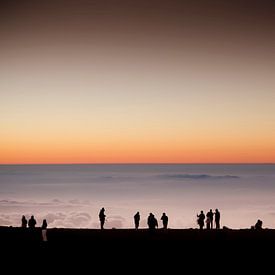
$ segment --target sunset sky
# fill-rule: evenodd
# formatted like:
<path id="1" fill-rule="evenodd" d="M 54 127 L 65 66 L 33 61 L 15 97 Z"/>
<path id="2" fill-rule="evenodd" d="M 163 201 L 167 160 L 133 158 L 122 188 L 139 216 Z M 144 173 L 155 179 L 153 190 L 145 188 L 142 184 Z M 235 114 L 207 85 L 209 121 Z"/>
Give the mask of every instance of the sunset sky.
<path id="1" fill-rule="evenodd" d="M 27 163 L 209 163 L 275 162 L 275 2 L 271 0 L 209 1 L 144 1 L 99 1 L 70 0 L 42 1 L 1 1 L 0 8 L 0 164 Z"/>

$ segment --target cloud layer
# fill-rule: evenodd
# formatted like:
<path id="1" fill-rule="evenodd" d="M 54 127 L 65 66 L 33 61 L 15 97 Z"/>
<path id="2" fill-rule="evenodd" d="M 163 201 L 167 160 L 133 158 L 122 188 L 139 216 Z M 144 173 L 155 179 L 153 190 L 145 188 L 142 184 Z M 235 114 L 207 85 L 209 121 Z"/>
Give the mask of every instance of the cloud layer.
<path id="1" fill-rule="evenodd" d="M 223 179 L 236 179 L 240 178 L 239 176 L 231 175 L 219 175 L 201 174 L 165 174 L 157 176 L 164 179 L 188 179 L 203 180 L 216 179 L 214 180 Z"/>

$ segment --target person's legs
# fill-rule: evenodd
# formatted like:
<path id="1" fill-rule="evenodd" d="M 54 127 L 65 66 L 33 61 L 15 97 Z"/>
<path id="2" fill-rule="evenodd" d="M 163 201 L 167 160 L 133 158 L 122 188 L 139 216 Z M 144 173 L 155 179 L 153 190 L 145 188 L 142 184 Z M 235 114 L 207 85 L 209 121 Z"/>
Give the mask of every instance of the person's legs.
<path id="1" fill-rule="evenodd" d="M 48 230 L 44 229 L 42 231 L 42 239 L 43 241 L 47 241 L 47 231 Z"/>

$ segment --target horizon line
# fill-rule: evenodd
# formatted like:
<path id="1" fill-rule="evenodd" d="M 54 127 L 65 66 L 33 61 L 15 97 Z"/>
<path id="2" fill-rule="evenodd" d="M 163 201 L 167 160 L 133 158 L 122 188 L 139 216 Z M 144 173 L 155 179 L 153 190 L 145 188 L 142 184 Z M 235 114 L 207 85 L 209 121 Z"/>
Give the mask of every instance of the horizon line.
<path id="1" fill-rule="evenodd" d="M 69 163 L 54 163 L 48 162 L 50 163 L 0 163 L 0 166 L 22 165 L 275 165 L 275 162 L 206 162 L 208 163 L 200 162 L 147 162 L 131 162 L 127 163 L 121 162 L 93 162 L 73 163 L 75 162 Z"/>

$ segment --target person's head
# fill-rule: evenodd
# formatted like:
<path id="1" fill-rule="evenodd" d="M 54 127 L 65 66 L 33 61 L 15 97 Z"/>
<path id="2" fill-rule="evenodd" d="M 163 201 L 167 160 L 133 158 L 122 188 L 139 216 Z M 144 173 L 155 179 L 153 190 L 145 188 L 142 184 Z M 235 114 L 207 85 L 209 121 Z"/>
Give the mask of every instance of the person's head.
<path id="1" fill-rule="evenodd" d="M 218 212 L 218 209 L 214 210 L 217 212 Z"/>
<path id="2" fill-rule="evenodd" d="M 210 209 L 210 212 L 212 212 L 212 209 Z"/>
<path id="3" fill-rule="evenodd" d="M 34 216 L 32 214 L 31 219 L 34 219 Z"/>
<path id="4" fill-rule="evenodd" d="M 203 214 L 203 210 L 201 210 L 201 214 Z"/>

